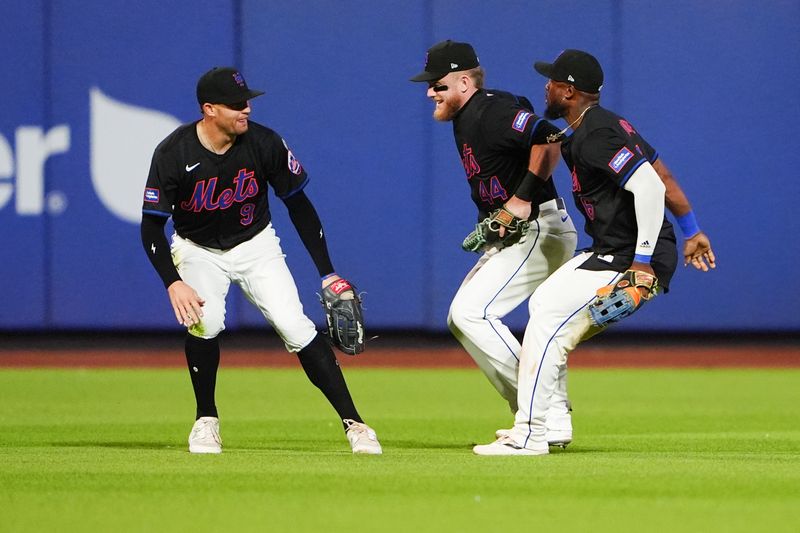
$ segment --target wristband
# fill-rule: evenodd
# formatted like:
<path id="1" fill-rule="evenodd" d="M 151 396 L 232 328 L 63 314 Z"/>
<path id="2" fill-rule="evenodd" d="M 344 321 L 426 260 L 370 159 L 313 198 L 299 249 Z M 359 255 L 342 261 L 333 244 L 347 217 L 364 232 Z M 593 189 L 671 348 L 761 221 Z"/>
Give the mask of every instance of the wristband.
<path id="1" fill-rule="evenodd" d="M 521 200 L 530 202 L 535 194 L 541 189 L 544 184 L 544 180 L 531 171 L 529 170 L 521 181 L 514 194 L 516 196 Z"/>
<path id="2" fill-rule="evenodd" d="M 648 264 L 650 263 L 652 257 L 650 256 L 643 255 L 639 254 L 635 254 L 634 257 L 633 261 Z"/>
<path id="3" fill-rule="evenodd" d="M 337 275 L 334 271 L 333 273 L 331 273 L 322 277 L 321 279 L 323 282 Z"/>
<path id="4" fill-rule="evenodd" d="M 701 231 L 697 223 L 694 213 L 691 210 L 683 215 L 676 217 L 677 222 L 685 238 L 689 238 L 692 237 Z"/>

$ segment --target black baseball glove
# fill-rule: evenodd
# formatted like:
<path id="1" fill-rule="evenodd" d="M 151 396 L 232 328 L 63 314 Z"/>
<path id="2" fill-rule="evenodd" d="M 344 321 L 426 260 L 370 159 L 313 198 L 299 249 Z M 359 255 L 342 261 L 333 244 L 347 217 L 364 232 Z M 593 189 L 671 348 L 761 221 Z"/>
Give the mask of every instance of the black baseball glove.
<path id="1" fill-rule="evenodd" d="M 365 350 L 363 316 L 360 298 L 354 286 L 344 279 L 338 279 L 323 289 L 320 297 L 326 316 L 329 337 L 334 345 L 343 352 L 350 355 L 356 355 L 361 353 Z"/>
<path id="2" fill-rule="evenodd" d="M 494 247 L 501 249 L 517 243 L 524 237 L 528 230 L 530 225 L 528 220 L 518 218 L 509 211 L 503 207 L 492 212 L 489 216 L 476 225 L 475 229 L 463 240 L 462 247 L 465 251 L 481 253 L 487 248 Z M 505 229 L 503 236 L 500 236 L 501 228 Z"/>

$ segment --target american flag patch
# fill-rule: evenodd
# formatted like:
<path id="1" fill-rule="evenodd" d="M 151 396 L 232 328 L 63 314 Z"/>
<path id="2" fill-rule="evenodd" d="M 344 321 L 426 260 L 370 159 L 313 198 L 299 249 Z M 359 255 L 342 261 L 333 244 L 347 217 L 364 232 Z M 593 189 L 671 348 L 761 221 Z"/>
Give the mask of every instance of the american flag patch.
<path id="1" fill-rule="evenodd" d="M 617 175 L 620 171 L 633 156 L 634 154 L 626 147 L 622 147 L 617 153 L 611 160 L 608 165 Z"/>
<path id="2" fill-rule="evenodd" d="M 159 201 L 160 193 L 159 189 L 153 188 L 146 188 L 144 194 L 144 202 L 158 203 Z"/>
<path id="3" fill-rule="evenodd" d="M 517 114 L 512 124 L 512 128 L 516 130 L 521 132 L 525 130 L 525 126 L 532 115 L 532 113 L 525 111 L 520 110 Z"/>

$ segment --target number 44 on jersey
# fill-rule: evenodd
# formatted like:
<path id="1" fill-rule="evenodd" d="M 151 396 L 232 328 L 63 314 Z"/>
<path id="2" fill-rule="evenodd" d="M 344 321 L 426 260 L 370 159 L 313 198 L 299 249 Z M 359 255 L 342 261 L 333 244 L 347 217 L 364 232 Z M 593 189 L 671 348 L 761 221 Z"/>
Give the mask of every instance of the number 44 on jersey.
<path id="1" fill-rule="evenodd" d="M 488 188 L 486 181 L 481 181 L 479 184 L 479 193 L 482 201 L 493 205 L 497 199 L 504 203 L 508 199 L 508 195 L 506 191 L 502 186 L 497 176 L 492 176 L 488 181 Z"/>

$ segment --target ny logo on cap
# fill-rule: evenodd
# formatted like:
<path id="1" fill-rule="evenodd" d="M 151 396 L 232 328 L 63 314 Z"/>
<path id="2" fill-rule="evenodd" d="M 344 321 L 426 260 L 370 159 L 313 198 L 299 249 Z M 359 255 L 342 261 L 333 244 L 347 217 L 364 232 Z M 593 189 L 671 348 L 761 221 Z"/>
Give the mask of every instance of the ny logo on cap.
<path id="1" fill-rule="evenodd" d="M 233 73 L 233 77 L 235 81 L 240 87 L 244 87 L 245 86 L 245 82 L 242 76 L 239 72 Z"/>

